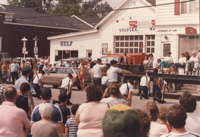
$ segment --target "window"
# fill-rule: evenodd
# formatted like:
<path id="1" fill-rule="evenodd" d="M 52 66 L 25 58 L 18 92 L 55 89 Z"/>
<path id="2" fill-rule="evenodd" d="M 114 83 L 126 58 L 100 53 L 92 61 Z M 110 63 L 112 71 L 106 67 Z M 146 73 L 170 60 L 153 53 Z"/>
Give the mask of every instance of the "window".
<path id="1" fill-rule="evenodd" d="M 73 57 L 78 57 L 78 50 L 58 50 L 58 54 L 56 55 L 55 56 L 55 61 L 58 61 L 60 59 L 65 59 Z"/>
<path id="2" fill-rule="evenodd" d="M 115 53 L 125 53 L 123 52 L 132 53 L 142 53 L 143 51 L 143 36 L 141 35 L 137 35 L 139 36 L 116 36 L 115 39 Z"/>
<path id="3" fill-rule="evenodd" d="M 189 2 L 183 2 L 186 0 L 182 0 L 180 1 L 184 3 L 180 3 L 180 14 L 197 13 L 199 13 L 199 0 L 197 0 Z M 177 9 L 179 8 L 175 9 L 175 10 L 179 10 Z"/>
<path id="4" fill-rule="evenodd" d="M 171 51 L 170 48 L 170 44 L 163 44 L 163 57 L 167 56 L 167 52 L 170 51 Z"/>
<path id="5" fill-rule="evenodd" d="M 182 14 L 187 14 L 187 3 L 189 2 L 183 2 L 185 3 L 180 3 L 181 9 L 180 7 L 181 13 Z M 186 0 L 181 0 L 181 2 L 184 1 Z"/>
<path id="6" fill-rule="evenodd" d="M 146 49 L 147 53 L 154 53 L 155 43 L 155 35 L 146 35 L 146 45 L 147 51 Z"/>

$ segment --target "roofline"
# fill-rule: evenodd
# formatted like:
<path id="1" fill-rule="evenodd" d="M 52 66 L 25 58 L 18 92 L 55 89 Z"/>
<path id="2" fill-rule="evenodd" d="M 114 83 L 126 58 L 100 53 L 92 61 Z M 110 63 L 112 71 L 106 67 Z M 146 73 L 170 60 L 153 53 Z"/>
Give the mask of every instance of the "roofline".
<path id="1" fill-rule="evenodd" d="M 40 25 L 26 24 L 19 23 L 7 22 L 2 22 L 5 24 L 16 25 L 23 26 L 27 26 L 38 27 L 47 28 L 60 29 L 64 30 L 62 29 L 67 30 L 81 31 L 81 29 L 76 29 L 68 28 L 58 27 L 48 26 Z"/>
<path id="2" fill-rule="evenodd" d="M 94 29 L 90 30 L 78 32 L 73 33 L 69 34 L 64 34 L 60 35 L 52 36 L 47 37 L 47 40 L 51 40 L 61 38 L 71 37 L 80 35 L 94 33 L 98 32 L 98 30 L 97 29 Z"/>
<path id="3" fill-rule="evenodd" d="M 90 27 L 93 28 L 95 26 L 93 26 L 87 22 L 83 20 L 75 15 L 70 16 L 73 17 L 84 23 Z"/>

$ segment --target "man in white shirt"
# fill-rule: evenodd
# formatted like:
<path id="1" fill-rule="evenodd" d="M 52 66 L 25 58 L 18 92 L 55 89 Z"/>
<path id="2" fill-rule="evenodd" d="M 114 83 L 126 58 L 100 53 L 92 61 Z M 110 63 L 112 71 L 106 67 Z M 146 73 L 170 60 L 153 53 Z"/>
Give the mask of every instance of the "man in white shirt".
<path id="1" fill-rule="evenodd" d="M 133 80 L 128 80 L 127 83 L 122 84 L 120 88 L 120 90 L 121 94 L 125 96 L 129 101 L 128 104 L 131 104 L 132 102 L 132 92 L 134 91 L 133 88 L 134 83 L 133 85 Z"/>
<path id="2" fill-rule="evenodd" d="M 17 61 L 15 60 L 12 61 L 14 62 L 10 65 L 10 69 L 9 70 L 11 73 L 13 85 L 15 84 L 15 80 L 19 79 L 18 78 L 19 68 L 19 64 L 15 62 Z"/>
<path id="3" fill-rule="evenodd" d="M 177 68 L 182 67 L 180 68 L 184 68 L 186 62 L 186 58 L 184 56 L 186 55 L 183 53 L 181 53 L 181 58 L 180 58 L 178 63 L 173 63 L 175 64 L 171 66 L 173 67 L 176 74 L 178 74 L 178 72 Z"/>
<path id="4" fill-rule="evenodd" d="M 170 134 L 163 135 L 160 137 L 200 137 L 200 135 L 196 133 L 192 133 L 192 132 L 186 130 L 185 125 L 187 117 L 186 113 L 183 107 L 177 104 L 174 105 L 170 107 L 169 107 L 167 119 L 168 119 L 168 121 L 172 128 L 172 132 L 168 133 Z M 191 129 L 193 126 L 192 124 L 192 126 Z M 199 129 L 199 126 L 198 127 Z"/>
<path id="5" fill-rule="evenodd" d="M 43 69 L 44 65 L 45 61 L 44 63 L 44 58 L 42 56 L 40 60 L 39 63 L 40 61 L 39 72 Z"/>
<path id="6" fill-rule="evenodd" d="M 35 97 L 39 99 L 42 99 L 40 98 L 41 94 L 41 88 L 43 87 L 42 80 L 43 76 L 45 73 L 43 70 L 41 71 L 40 72 L 37 76 L 37 73 L 33 81 L 33 85 L 32 86 L 36 93 L 37 94 L 33 94 L 33 97 Z"/>
<path id="7" fill-rule="evenodd" d="M 142 97 L 146 99 L 150 99 L 148 97 L 148 91 L 150 88 L 150 78 L 148 73 L 146 73 L 146 75 L 142 77 L 141 76 L 140 85 L 140 90 L 143 91 L 143 94 L 141 93 L 140 99 L 142 99 Z"/>
<path id="8" fill-rule="evenodd" d="M 192 132 L 200 134 L 200 117 L 197 116 L 194 112 L 196 109 L 197 103 L 196 99 L 192 94 L 188 92 L 184 92 L 180 97 L 179 99 L 179 103 L 186 111 L 187 116 L 185 128 L 186 130 Z"/>
<path id="9" fill-rule="evenodd" d="M 198 60 L 196 56 L 196 52 L 194 51 L 193 50 L 192 55 L 188 61 L 186 63 L 185 68 L 185 72 L 188 76 L 189 70 L 190 70 L 194 68 L 194 64 L 198 62 Z"/>
<path id="10" fill-rule="evenodd" d="M 102 68 L 106 68 L 108 66 L 105 64 L 101 64 L 101 59 L 97 59 L 97 64 L 95 66 L 94 65 L 92 70 L 93 74 L 92 72 L 93 82 L 95 84 L 101 86 L 101 82 L 102 72 Z"/>
<path id="11" fill-rule="evenodd" d="M 71 90 L 73 85 L 73 81 L 72 80 L 73 76 L 70 74 L 68 74 L 68 76 L 66 78 L 62 79 L 61 83 L 61 87 L 60 92 L 61 94 L 63 92 L 67 94 L 68 98 L 67 105 L 72 105 L 72 104 L 69 100 L 71 97 Z"/>
<path id="12" fill-rule="evenodd" d="M 130 74 L 131 76 L 132 72 L 125 70 L 123 70 L 119 68 L 117 68 L 117 61 L 115 60 L 111 60 L 110 64 L 111 62 L 111 65 L 107 72 L 108 82 L 111 83 L 118 83 L 118 73 L 129 74 Z"/>

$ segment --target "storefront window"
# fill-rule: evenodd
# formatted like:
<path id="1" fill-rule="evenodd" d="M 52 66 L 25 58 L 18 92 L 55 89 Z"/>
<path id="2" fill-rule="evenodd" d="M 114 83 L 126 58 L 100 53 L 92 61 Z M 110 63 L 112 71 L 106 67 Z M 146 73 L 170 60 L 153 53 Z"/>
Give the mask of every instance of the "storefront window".
<path id="1" fill-rule="evenodd" d="M 55 57 L 55 61 L 58 61 L 60 59 L 65 59 L 73 57 L 78 57 L 78 50 L 71 50 L 73 51 L 67 50 L 58 50 L 58 53 Z"/>
<path id="2" fill-rule="evenodd" d="M 141 35 L 137 35 L 139 36 L 116 36 L 115 39 L 115 53 L 125 53 L 123 52 L 132 53 L 142 53 L 143 51 L 142 47 L 139 46 L 142 45 L 143 45 L 143 36 Z"/>
<path id="3" fill-rule="evenodd" d="M 155 41 L 155 35 L 146 35 L 146 45 L 147 51 L 146 49 L 147 53 L 154 53 Z"/>

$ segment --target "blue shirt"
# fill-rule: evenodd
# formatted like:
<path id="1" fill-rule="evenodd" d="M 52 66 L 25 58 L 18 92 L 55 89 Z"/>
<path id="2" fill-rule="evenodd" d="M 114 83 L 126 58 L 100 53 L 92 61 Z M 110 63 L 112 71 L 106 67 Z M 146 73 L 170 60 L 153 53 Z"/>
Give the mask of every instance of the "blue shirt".
<path id="1" fill-rule="evenodd" d="M 66 62 L 65 67 L 72 67 L 72 65 L 71 64 L 67 64 Z"/>
<path id="2" fill-rule="evenodd" d="M 14 64 L 13 62 L 10 66 L 11 70 L 11 72 L 17 72 L 18 70 L 19 65 L 16 63 Z"/>
<path id="3" fill-rule="evenodd" d="M 69 129 L 69 135 L 77 135 L 78 126 L 77 126 L 75 121 L 75 117 L 70 117 L 72 118 L 68 119 L 65 125 L 65 127 Z"/>
<path id="4" fill-rule="evenodd" d="M 61 122 L 63 122 L 63 120 L 61 112 L 58 106 L 52 104 L 53 106 L 53 115 L 51 119 L 52 121 L 56 123 Z M 39 106 L 42 104 L 39 104 L 39 105 L 35 107 L 32 113 L 32 114 L 31 122 L 33 122 L 31 123 L 36 122 L 41 120 L 41 117 L 39 113 Z M 46 103 L 51 103 L 49 102 L 43 102 Z"/>

